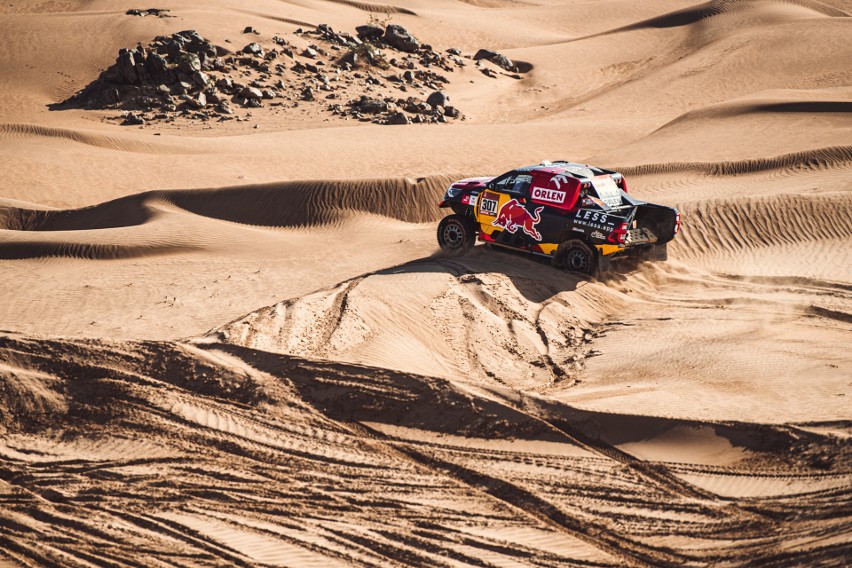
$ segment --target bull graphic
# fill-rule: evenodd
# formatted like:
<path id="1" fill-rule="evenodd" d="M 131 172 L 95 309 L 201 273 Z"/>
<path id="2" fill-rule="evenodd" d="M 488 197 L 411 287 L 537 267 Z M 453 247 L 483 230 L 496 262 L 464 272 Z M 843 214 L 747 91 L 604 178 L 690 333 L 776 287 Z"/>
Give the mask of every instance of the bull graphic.
<path id="1" fill-rule="evenodd" d="M 493 226 L 501 227 L 510 233 L 515 234 L 520 227 L 525 233 L 537 241 L 541 241 L 542 237 L 535 227 L 541 220 L 540 215 L 544 207 L 539 207 L 535 209 L 534 214 L 532 214 L 515 199 L 512 199 L 501 207 L 496 218 L 492 223 Z"/>

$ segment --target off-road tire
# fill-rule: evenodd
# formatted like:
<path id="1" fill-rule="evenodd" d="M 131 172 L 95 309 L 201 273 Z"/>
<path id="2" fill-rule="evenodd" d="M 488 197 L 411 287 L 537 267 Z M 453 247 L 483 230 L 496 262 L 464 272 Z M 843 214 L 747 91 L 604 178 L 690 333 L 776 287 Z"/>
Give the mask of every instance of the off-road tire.
<path id="1" fill-rule="evenodd" d="M 442 250 L 449 252 L 458 252 L 466 250 L 472 247 L 476 238 L 476 230 L 474 222 L 468 218 L 457 214 L 453 214 L 442 219 L 438 227 L 437 234 L 438 242 Z"/>
<path id="2" fill-rule="evenodd" d="M 590 275 L 596 275 L 598 271 L 598 255 L 597 251 L 585 243 L 579 240 L 569 240 L 560 244 L 556 252 L 554 259 L 555 266 L 569 271 Z"/>

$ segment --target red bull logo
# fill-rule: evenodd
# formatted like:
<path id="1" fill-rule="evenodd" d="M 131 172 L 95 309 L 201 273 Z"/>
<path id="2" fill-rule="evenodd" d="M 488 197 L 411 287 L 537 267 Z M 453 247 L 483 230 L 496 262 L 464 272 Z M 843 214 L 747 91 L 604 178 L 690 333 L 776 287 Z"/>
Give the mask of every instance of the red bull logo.
<path id="1" fill-rule="evenodd" d="M 501 227 L 510 233 L 515 234 L 519 228 L 529 236 L 538 241 L 541 241 L 542 237 L 535 227 L 541 220 L 540 215 L 544 207 L 539 207 L 535 209 L 534 214 L 532 214 L 515 199 L 512 199 L 501 207 L 496 218 L 492 223 L 493 226 Z"/>

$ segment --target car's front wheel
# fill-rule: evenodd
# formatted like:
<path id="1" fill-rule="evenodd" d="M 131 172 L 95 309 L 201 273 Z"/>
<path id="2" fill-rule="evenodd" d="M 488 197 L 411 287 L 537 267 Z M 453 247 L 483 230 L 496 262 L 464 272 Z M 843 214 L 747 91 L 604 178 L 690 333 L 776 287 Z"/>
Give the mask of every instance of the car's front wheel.
<path id="1" fill-rule="evenodd" d="M 443 250 L 453 252 L 467 249 L 473 246 L 476 238 L 476 231 L 474 223 L 469 219 L 460 215 L 454 214 L 443 218 L 438 227 L 437 236 L 439 245 Z"/>
<path id="2" fill-rule="evenodd" d="M 597 270 L 598 260 L 596 251 L 592 249 L 589 245 L 579 240 L 569 240 L 560 244 L 555 255 L 555 265 L 560 268 L 571 271 L 591 275 L 595 274 Z"/>

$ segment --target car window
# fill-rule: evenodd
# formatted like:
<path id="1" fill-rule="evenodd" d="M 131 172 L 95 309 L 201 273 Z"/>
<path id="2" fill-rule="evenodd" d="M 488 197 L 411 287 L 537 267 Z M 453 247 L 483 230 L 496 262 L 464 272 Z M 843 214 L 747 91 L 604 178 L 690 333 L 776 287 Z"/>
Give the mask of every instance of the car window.
<path id="1" fill-rule="evenodd" d="M 501 192 L 510 192 L 514 184 L 515 180 L 517 176 L 514 174 L 510 174 L 498 179 L 494 181 L 494 189 Z"/>
<path id="2" fill-rule="evenodd" d="M 522 174 L 516 177 L 513 183 L 511 191 L 513 193 L 519 194 L 524 196 L 528 195 L 528 191 L 532 180 L 532 175 Z"/>

